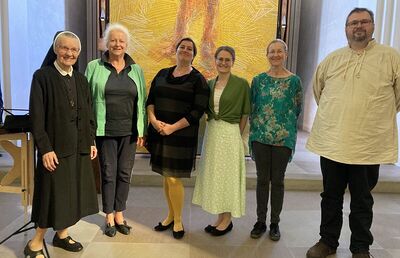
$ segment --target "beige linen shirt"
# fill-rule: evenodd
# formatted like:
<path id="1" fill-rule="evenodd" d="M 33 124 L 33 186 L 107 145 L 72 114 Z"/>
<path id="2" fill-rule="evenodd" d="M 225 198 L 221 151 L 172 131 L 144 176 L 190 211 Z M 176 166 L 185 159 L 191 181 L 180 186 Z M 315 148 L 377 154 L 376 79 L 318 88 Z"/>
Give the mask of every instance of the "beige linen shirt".
<path id="1" fill-rule="evenodd" d="M 397 161 L 398 153 L 398 141 L 396 115 L 400 108 L 400 55 L 395 49 L 379 44 L 372 40 L 362 52 L 358 53 L 349 47 L 345 47 L 331 53 L 318 67 L 314 76 L 313 83 L 314 96 L 318 106 L 313 126 L 306 147 L 311 151 L 326 158 L 345 164 L 372 164 L 393 163 Z"/>

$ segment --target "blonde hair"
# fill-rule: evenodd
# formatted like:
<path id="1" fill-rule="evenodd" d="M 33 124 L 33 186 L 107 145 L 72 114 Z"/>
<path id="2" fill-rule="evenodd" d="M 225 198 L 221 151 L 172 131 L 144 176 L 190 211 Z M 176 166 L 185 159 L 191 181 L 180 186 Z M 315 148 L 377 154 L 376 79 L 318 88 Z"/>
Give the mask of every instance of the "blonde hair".
<path id="1" fill-rule="evenodd" d="M 288 52 L 288 48 L 286 43 L 281 39 L 275 39 L 271 41 L 268 45 L 266 49 L 267 54 L 268 54 L 269 48 L 272 44 L 277 43 L 281 43 L 283 46 L 286 54 Z"/>

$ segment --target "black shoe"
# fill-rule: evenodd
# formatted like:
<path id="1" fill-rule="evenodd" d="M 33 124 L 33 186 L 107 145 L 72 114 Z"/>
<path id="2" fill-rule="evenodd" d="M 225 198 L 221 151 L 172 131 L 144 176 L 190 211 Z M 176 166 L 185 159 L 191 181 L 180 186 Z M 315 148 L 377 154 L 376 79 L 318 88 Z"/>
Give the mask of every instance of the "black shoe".
<path id="1" fill-rule="evenodd" d="M 233 226 L 232 220 L 231 222 L 227 227 L 227 228 L 223 230 L 218 230 L 216 227 L 211 233 L 211 235 L 216 236 L 220 236 L 224 235 L 230 231 L 232 230 Z"/>
<path id="2" fill-rule="evenodd" d="M 266 231 L 266 226 L 265 222 L 263 222 L 257 221 L 254 225 L 252 230 L 250 234 L 251 238 L 256 239 L 260 238 Z"/>
<path id="3" fill-rule="evenodd" d="M 174 231 L 173 229 L 173 236 L 175 239 L 179 239 L 183 238 L 183 237 L 185 233 L 184 229 L 183 229 L 179 231 Z"/>
<path id="4" fill-rule="evenodd" d="M 281 234 L 280 235 L 279 225 L 276 223 L 271 223 L 270 226 L 269 236 L 271 240 L 276 241 L 280 240 Z"/>
<path id="5" fill-rule="evenodd" d="M 174 225 L 174 221 L 171 222 L 167 225 L 164 226 L 160 221 L 159 224 L 154 227 L 154 230 L 157 231 L 164 231 L 170 228 Z"/>
<path id="6" fill-rule="evenodd" d="M 132 228 L 131 226 L 127 225 L 126 221 L 124 219 L 123 224 L 117 224 L 116 220 L 115 222 L 115 226 L 116 230 L 122 234 L 127 235 L 129 235 Z"/>
<path id="7" fill-rule="evenodd" d="M 83 246 L 78 242 L 74 240 L 69 236 L 63 239 L 60 239 L 57 233 L 54 235 L 53 242 L 53 246 L 61 248 L 67 251 L 74 252 L 78 252 L 82 250 L 83 248 Z M 70 240 L 74 241 L 72 242 L 74 243 L 70 243 Z"/>
<path id="8" fill-rule="evenodd" d="M 113 225 L 112 227 L 110 223 L 107 223 L 104 231 L 104 234 L 110 237 L 114 237 L 116 234 L 117 230 L 115 225 Z"/>
<path id="9" fill-rule="evenodd" d="M 205 232 L 210 233 L 214 230 L 216 229 L 216 227 L 211 225 L 209 225 L 205 227 L 204 230 Z"/>
<path id="10" fill-rule="evenodd" d="M 24 253 L 25 257 L 33 258 L 41 255 L 46 258 L 45 253 L 44 255 L 43 249 L 36 251 L 34 251 L 30 249 L 29 244 L 31 241 L 30 239 L 24 249 Z"/>

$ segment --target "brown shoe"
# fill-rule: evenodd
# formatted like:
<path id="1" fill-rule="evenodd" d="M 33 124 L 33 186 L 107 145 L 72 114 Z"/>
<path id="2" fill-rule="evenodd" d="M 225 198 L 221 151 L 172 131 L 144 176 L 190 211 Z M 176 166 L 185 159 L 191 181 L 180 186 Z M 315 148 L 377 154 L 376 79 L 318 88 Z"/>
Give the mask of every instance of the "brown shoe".
<path id="1" fill-rule="evenodd" d="M 369 252 L 365 252 L 363 253 L 354 253 L 352 256 L 352 258 L 368 258 L 372 257 Z"/>
<path id="2" fill-rule="evenodd" d="M 320 241 L 319 241 L 307 251 L 306 257 L 309 258 L 325 258 L 328 256 L 336 253 L 336 249 L 335 249 Z"/>

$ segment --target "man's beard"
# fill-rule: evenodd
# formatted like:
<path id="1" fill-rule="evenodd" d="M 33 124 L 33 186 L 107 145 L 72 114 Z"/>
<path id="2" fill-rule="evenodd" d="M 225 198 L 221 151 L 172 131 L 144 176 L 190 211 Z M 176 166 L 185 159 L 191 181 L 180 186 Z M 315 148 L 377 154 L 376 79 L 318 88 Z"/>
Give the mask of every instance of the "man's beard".
<path id="1" fill-rule="evenodd" d="M 352 35 L 352 38 L 354 41 L 361 42 L 366 40 L 367 36 L 367 34 L 365 30 L 357 30 L 359 31 L 355 31 Z M 362 34 L 358 34 L 358 32 L 363 32 Z"/>

